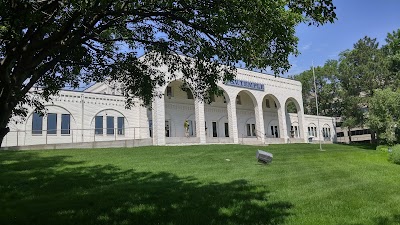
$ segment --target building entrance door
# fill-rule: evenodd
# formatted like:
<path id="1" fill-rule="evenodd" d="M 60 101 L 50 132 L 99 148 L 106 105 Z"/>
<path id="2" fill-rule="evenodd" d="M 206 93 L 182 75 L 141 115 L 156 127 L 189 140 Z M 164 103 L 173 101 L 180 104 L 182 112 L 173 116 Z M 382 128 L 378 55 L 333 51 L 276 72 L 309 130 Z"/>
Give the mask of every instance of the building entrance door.
<path id="1" fill-rule="evenodd" d="M 166 120 L 168 121 L 165 121 L 165 133 L 166 137 L 170 137 L 170 121 Z"/>

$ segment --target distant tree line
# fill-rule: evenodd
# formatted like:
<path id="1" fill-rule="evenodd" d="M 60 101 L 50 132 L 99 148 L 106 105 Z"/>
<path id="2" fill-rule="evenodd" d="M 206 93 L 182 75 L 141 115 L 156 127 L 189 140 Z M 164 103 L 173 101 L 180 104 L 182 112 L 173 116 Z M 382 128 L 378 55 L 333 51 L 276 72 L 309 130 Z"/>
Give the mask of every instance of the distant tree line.
<path id="1" fill-rule="evenodd" d="M 351 128 L 368 126 L 373 132 L 371 132 L 372 141 L 376 141 L 374 138 L 376 133 L 379 142 L 387 143 L 391 144 L 399 141 L 400 113 L 400 29 L 387 34 L 386 44 L 380 46 L 376 39 L 367 36 L 359 40 L 354 44 L 353 49 L 343 51 L 339 55 L 338 60 L 329 60 L 322 66 L 315 67 L 316 85 L 319 103 L 319 115 L 328 116 L 341 117 L 342 121 L 341 127 Z M 303 83 L 303 97 L 305 113 L 310 114 L 316 114 L 315 97 L 315 92 L 312 68 L 292 77 L 292 78 Z"/>

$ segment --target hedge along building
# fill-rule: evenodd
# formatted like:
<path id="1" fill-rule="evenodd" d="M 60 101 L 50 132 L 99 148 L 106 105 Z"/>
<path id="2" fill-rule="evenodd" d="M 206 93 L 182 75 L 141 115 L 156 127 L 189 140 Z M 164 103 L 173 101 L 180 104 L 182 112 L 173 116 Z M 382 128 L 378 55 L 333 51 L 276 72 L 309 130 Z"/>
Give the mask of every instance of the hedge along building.
<path id="1" fill-rule="evenodd" d="M 214 96 L 209 104 L 197 98 L 191 87 L 183 88 L 182 74 L 169 75 L 166 66 L 158 68 L 165 72 L 167 77 L 175 77 L 163 86 L 156 88 L 160 92 L 165 94 L 159 98 L 155 98 L 152 104 L 152 109 L 148 109 L 137 104 L 129 109 L 125 109 L 125 100 L 120 91 L 119 85 L 103 83 L 97 83 L 81 92 L 75 91 L 60 91 L 59 95 L 54 97 L 52 101 L 45 104 L 47 113 L 43 116 L 34 113 L 34 109 L 30 109 L 27 118 L 21 123 L 10 122 L 11 132 L 4 138 L 3 146 L 18 146 L 44 144 L 98 142 L 111 143 L 117 141 L 141 140 L 141 144 L 165 145 L 170 144 L 240 143 L 249 144 L 280 143 L 302 143 L 307 142 L 309 137 L 327 142 L 335 141 L 335 119 L 330 117 L 319 117 L 319 128 L 317 117 L 312 115 L 304 115 L 302 96 L 302 87 L 300 82 L 241 69 L 237 69 L 237 75 L 234 81 L 224 83 L 220 82 L 218 86 L 223 92 L 223 96 Z M 290 102 L 295 105 L 297 113 L 288 113 L 287 109 Z"/>

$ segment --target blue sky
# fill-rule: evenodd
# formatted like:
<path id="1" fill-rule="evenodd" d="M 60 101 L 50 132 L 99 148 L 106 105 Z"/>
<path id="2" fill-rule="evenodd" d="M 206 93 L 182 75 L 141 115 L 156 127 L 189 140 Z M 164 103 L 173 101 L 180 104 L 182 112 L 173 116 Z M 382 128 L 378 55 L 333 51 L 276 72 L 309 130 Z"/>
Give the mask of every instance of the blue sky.
<path id="1" fill-rule="evenodd" d="M 315 66 L 322 65 L 329 59 L 337 59 L 339 53 L 347 49 L 352 49 L 354 43 L 365 36 L 376 38 L 381 45 L 385 43 L 385 39 L 388 33 L 400 28 L 400 0 L 333 0 L 334 5 L 337 7 L 336 11 L 338 19 L 335 23 L 318 27 L 312 26 L 308 26 L 303 24 L 298 26 L 296 30 L 299 41 L 298 49 L 302 53 L 297 57 L 290 57 L 290 62 L 293 66 L 285 76 L 297 74 L 310 68 L 313 60 Z"/>

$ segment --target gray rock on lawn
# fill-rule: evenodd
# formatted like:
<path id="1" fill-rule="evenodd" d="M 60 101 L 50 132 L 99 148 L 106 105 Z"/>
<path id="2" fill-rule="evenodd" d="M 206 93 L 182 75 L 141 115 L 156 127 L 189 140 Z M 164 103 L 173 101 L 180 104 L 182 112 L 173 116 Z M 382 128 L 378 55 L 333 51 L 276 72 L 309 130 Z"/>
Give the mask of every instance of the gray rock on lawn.
<path id="1" fill-rule="evenodd" d="M 271 163 L 273 158 L 273 154 L 271 153 L 260 150 L 257 150 L 256 154 L 256 158 L 257 158 L 259 162 L 261 162 L 265 164 Z"/>

